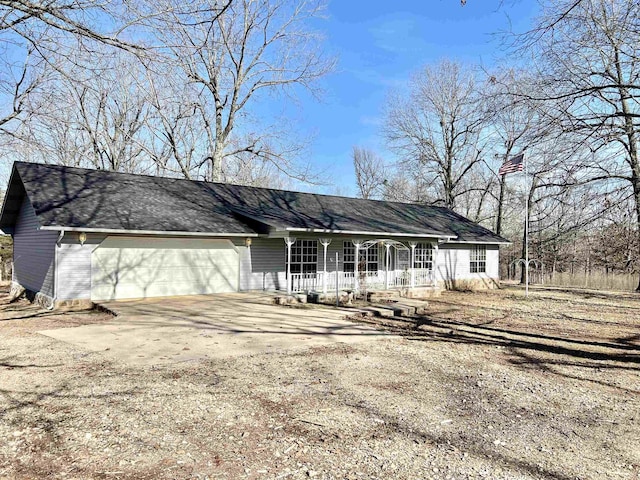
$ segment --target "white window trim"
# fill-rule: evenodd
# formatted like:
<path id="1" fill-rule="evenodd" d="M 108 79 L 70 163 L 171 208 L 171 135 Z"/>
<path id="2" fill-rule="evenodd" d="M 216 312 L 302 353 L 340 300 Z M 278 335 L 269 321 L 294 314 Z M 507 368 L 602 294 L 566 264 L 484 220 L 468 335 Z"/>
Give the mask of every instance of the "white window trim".
<path id="1" fill-rule="evenodd" d="M 416 244 L 414 255 L 414 268 L 419 269 L 424 269 L 433 270 L 434 260 L 434 249 L 432 243 L 420 242 Z"/>
<path id="2" fill-rule="evenodd" d="M 487 266 L 486 245 L 474 245 L 470 250 L 470 273 L 487 273 Z"/>
<path id="3" fill-rule="evenodd" d="M 318 244 L 317 240 L 311 239 L 297 239 L 295 243 L 291 247 L 291 265 L 289 266 L 292 274 L 297 274 L 301 273 L 306 274 L 314 274 L 318 272 Z M 315 261 L 304 261 L 305 252 L 305 248 L 312 248 L 313 244 L 315 244 Z M 314 267 L 313 272 L 304 272 L 304 265 L 313 265 Z M 294 272 L 292 267 L 295 265 L 300 265 L 300 272 Z M 300 261 L 294 261 L 294 257 L 299 254 L 295 251 L 299 250 Z"/>

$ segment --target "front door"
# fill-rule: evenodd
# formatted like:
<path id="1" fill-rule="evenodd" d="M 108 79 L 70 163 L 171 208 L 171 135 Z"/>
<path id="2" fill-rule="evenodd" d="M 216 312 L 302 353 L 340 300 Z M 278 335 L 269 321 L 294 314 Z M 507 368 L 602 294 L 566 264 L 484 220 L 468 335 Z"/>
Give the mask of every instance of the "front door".
<path id="1" fill-rule="evenodd" d="M 408 249 L 400 249 L 396 251 L 396 270 L 403 271 L 407 271 L 410 267 L 410 253 Z"/>

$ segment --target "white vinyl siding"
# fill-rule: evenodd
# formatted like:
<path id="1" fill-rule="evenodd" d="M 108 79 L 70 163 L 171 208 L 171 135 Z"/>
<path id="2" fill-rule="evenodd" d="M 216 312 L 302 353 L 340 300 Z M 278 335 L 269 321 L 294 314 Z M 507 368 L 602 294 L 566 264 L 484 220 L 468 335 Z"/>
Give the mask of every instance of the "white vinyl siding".
<path id="1" fill-rule="evenodd" d="M 453 280 L 499 279 L 499 249 L 498 245 L 481 245 L 485 248 L 486 260 L 486 272 L 471 272 L 471 251 L 476 246 L 472 244 L 462 244 L 446 243 L 439 245 L 438 257 L 436 264 L 436 277 L 438 281 L 445 282 Z"/>
<path id="2" fill-rule="evenodd" d="M 14 265 L 14 280 L 28 290 L 41 293 L 50 297 L 54 297 L 54 277 L 55 251 L 58 232 L 39 230 L 39 225 L 33 208 L 28 198 L 25 195 L 15 227 L 14 236 L 14 249 L 13 253 Z"/>
<path id="3" fill-rule="evenodd" d="M 103 234 L 88 233 L 84 245 L 81 245 L 78 239 L 78 233 L 74 232 L 67 232 L 60 242 L 57 253 L 57 266 L 56 277 L 57 279 L 56 296 L 58 300 L 69 300 L 80 299 L 87 300 L 91 298 L 91 264 L 92 252 L 107 236 Z"/>
<path id="4" fill-rule="evenodd" d="M 238 291 L 239 269 L 239 257 L 235 246 L 228 240 L 221 240 L 173 238 L 124 237 L 110 236 L 92 253 L 92 300 L 102 300 L 232 292 Z"/>

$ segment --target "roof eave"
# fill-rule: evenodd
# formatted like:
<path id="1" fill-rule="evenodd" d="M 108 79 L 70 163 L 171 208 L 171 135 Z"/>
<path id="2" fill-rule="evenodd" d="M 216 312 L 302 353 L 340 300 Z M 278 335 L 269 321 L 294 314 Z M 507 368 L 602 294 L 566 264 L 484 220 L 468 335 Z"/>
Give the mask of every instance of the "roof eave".
<path id="1" fill-rule="evenodd" d="M 476 244 L 483 245 L 481 244 L 502 245 L 510 245 L 514 242 L 506 241 L 488 241 L 460 240 L 452 240 L 451 243 L 464 244 Z"/>
<path id="2" fill-rule="evenodd" d="M 41 230 L 55 231 L 74 232 L 96 233 L 113 234 L 138 235 L 153 235 L 176 236 L 190 236 L 213 237 L 257 237 L 261 234 L 248 232 L 201 232 L 179 231 L 146 230 L 124 229 L 94 228 L 55 226 L 41 226 Z"/>
<path id="3" fill-rule="evenodd" d="M 458 237 L 447 235 L 434 232 L 420 234 L 418 233 L 413 233 L 370 231 L 355 231 L 332 229 L 305 228 L 293 227 L 288 227 L 283 229 L 286 232 L 322 233 L 329 234 L 360 235 L 372 235 L 390 237 L 388 236 L 405 237 L 432 238 L 439 238 L 448 240 L 452 240 Z"/>

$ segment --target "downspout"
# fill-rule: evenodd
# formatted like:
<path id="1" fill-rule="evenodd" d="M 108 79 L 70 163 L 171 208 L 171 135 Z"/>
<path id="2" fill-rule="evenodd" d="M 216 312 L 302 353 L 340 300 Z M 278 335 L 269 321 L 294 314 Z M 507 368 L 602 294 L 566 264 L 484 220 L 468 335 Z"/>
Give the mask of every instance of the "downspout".
<path id="1" fill-rule="evenodd" d="M 58 250 L 60 246 L 65 233 L 65 231 L 61 230 L 58 237 L 56 241 L 56 247 L 54 251 L 54 275 L 53 292 L 54 294 L 52 298 L 51 305 L 46 309 L 51 312 L 55 307 L 57 296 L 58 271 Z"/>

